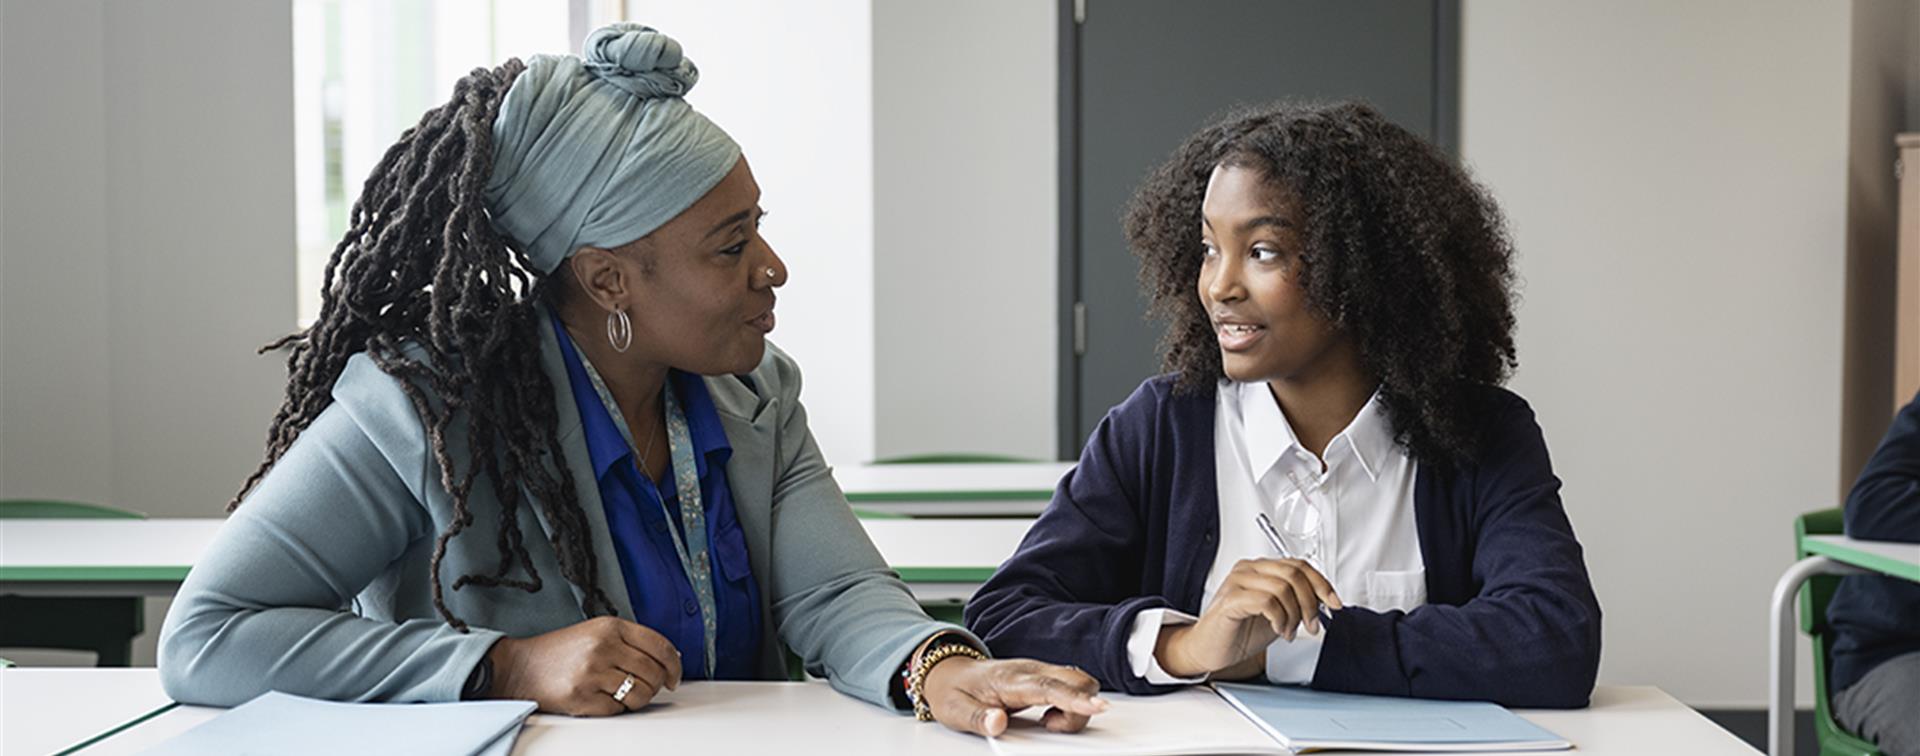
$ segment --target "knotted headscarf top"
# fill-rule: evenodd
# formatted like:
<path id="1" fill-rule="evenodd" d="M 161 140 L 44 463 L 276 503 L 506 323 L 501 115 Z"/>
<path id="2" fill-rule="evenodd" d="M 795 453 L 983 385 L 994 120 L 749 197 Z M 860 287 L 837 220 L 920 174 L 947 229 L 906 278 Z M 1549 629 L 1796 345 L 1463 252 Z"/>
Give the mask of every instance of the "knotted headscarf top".
<path id="1" fill-rule="evenodd" d="M 615 248 L 646 236 L 706 194 L 733 168 L 742 151 L 725 132 L 681 99 L 698 80 L 698 70 L 674 39 L 641 24 L 619 23 L 596 30 L 585 40 L 583 57 L 535 55 L 508 90 L 493 126 L 494 164 L 484 197 L 494 225 L 519 244 L 542 274 L 550 272 L 581 246 Z"/>

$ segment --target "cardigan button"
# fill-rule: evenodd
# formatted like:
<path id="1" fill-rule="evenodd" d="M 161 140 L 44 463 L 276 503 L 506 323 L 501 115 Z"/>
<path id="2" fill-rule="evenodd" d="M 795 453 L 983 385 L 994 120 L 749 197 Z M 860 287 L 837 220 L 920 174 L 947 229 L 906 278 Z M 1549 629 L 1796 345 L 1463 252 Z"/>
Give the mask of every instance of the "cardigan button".
<path id="1" fill-rule="evenodd" d="M 683 607 L 686 614 L 692 615 L 698 612 L 698 604 L 693 600 L 689 599 L 684 602 Z"/>

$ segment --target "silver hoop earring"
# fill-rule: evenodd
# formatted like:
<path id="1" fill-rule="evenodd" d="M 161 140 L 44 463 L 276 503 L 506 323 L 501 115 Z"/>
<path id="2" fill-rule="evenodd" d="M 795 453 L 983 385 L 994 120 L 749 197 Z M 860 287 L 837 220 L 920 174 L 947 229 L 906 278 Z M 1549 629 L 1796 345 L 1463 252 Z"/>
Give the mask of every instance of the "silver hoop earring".
<path id="1" fill-rule="evenodd" d="M 607 326 L 607 337 L 611 346 L 618 352 L 623 353 L 627 351 L 630 346 L 632 338 L 631 320 L 624 310 L 616 310 L 608 313 Z"/>

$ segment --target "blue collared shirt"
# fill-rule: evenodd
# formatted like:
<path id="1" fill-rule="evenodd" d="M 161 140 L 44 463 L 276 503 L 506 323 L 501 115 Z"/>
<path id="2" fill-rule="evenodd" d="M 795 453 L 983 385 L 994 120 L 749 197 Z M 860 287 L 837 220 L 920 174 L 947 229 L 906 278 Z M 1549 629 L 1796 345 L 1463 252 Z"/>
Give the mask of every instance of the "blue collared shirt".
<path id="1" fill-rule="evenodd" d="M 667 518 L 666 511 L 678 511 L 679 504 L 671 469 L 661 482 L 652 481 L 636 467 L 636 454 L 604 406 L 564 326 L 555 316 L 553 324 L 568 373 L 611 536 L 637 622 L 667 637 L 681 654 L 685 679 L 705 676 L 703 623 L 694 589 L 681 563 L 668 528 L 681 528 L 678 517 Z M 686 415 L 693 442 L 712 562 L 716 616 L 714 679 L 750 679 L 756 675 L 762 628 L 758 588 L 751 571 L 744 535 L 738 522 L 725 471 L 731 448 L 704 379 L 672 369 L 668 378 Z"/>

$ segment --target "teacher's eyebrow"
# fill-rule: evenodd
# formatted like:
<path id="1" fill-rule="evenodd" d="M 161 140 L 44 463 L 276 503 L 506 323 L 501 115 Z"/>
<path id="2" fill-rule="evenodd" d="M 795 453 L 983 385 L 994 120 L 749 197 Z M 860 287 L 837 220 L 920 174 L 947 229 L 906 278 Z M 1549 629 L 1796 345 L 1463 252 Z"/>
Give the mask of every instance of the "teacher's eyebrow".
<path id="1" fill-rule="evenodd" d="M 727 217 L 714 226 L 702 239 L 710 238 L 743 222 L 751 216 L 756 208 L 751 208 L 739 212 Z"/>

